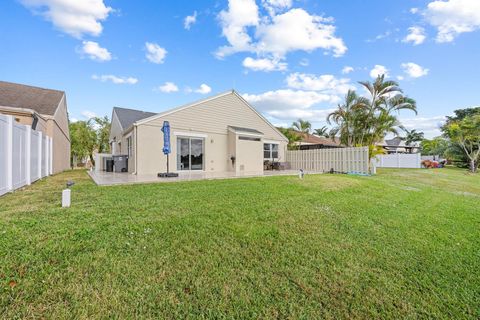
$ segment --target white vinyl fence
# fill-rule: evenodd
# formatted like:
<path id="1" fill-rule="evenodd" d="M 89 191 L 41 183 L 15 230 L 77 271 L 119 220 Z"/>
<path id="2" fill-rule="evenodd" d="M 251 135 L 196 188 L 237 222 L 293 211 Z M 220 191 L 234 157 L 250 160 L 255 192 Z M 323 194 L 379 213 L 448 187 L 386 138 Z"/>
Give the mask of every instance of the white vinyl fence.
<path id="1" fill-rule="evenodd" d="M 326 172 L 332 170 L 339 172 L 366 174 L 368 173 L 368 164 L 369 158 L 368 151 L 368 147 L 353 147 L 349 148 L 318 149 L 310 150 L 290 150 L 286 151 L 286 160 L 290 165 L 291 169 L 302 169 L 306 171 L 317 172 Z"/>
<path id="2" fill-rule="evenodd" d="M 0 196 L 8 192 L 27 185 L 52 173 L 52 139 L 38 131 L 32 130 L 30 126 L 22 125 L 16 122 L 12 116 L 0 115 Z"/>
<path id="3" fill-rule="evenodd" d="M 421 168 L 421 154 L 419 153 L 410 154 L 406 154 L 396 153 L 398 154 L 379 155 L 372 159 L 374 165 L 378 168 Z"/>

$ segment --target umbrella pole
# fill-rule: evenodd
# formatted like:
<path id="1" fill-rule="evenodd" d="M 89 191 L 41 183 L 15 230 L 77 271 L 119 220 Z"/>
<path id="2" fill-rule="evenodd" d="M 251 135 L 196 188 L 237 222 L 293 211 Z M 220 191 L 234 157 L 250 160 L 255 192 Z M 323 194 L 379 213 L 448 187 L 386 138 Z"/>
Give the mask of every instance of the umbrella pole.
<path id="1" fill-rule="evenodd" d="M 169 156 L 167 153 L 167 175 L 169 172 Z"/>

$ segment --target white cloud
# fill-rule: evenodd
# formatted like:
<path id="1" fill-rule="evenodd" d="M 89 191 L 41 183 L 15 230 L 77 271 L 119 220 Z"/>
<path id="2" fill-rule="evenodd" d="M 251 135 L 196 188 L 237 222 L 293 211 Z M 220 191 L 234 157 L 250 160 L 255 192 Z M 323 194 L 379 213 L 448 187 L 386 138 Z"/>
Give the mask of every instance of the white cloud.
<path id="1" fill-rule="evenodd" d="M 164 84 L 158 87 L 158 90 L 165 93 L 169 93 L 178 92 L 179 90 L 178 86 L 175 83 L 171 82 L 165 82 Z"/>
<path id="2" fill-rule="evenodd" d="M 414 45 L 419 45 L 423 43 L 424 42 L 426 38 L 425 29 L 421 27 L 415 26 L 413 26 L 408 29 L 409 33 L 402 41 L 402 42 L 407 43 L 411 42 Z"/>
<path id="3" fill-rule="evenodd" d="M 409 130 L 414 129 L 418 131 L 424 132 L 426 138 L 432 138 L 441 135 L 440 127 L 444 124 L 445 120 L 445 116 L 435 116 L 433 117 L 426 117 L 404 118 L 400 119 L 400 121 L 405 128 Z"/>
<path id="4" fill-rule="evenodd" d="M 229 44 L 219 48 L 216 53 L 217 58 L 221 58 L 239 52 L 247 52 L 256 53 L 259 58 L 270 58 L 283 59 L 290 52 L 302 50 L 310 52 L 320 48 L 336 56 L 342 56 L 347 50 L 343 40 L 335 35 L 336 30 L 332 19 L 310 14 L 304 10 L 296 8 L 290 9 L 291 1 L 278 0 L 261 2 L 269 12 L 271 16 L 260 16 L 258 6 L 254 0 L 229 0 L 228 9 L 220 11 L 219 18 L 223 35 Z M 278 12 L 287 9 L 287 12 Z"/>
<path id="5" fill-rule="evenodd" d="M 437 34 L 436 41 L 441 43 L 453 41 L 456 37 L 463 33 L 470 32 L 480 29 L 480 1 L 476 0 L 451 0 L 443 1 L 437 0 L 429 3 L 426 10 L 423 13 L 426 19 L 432 26 L 436 27 L 438 32 Z"/>
<path id="6" fill-rule="evenodd" d="M 197 11 L 194 11 L 193 15 L 186 16 L 184 20 L 184 28 L 188 30 L 190 30 L 191 26 L 196 23 L 197 13 Z"/>
<path id="7" fill-rule="evenodd" d="M 303 50 L 309 52 L 320 48 L 333 53 L 334 56 L 341 56 L 346 53 L 347 49 L 342 39 L 335 36 L 335 26 L 331 24 L 331 19 L 319 16 L 311 15 L 303 9 L 292 9 L 284 13 L 272 17 L 272 22 L 260 24 L 256 30 L 256 34 L 260 40 L 257 44 L 257 50 L 261 52 L 271 53 L 275 55 L 283 56 L 291 51 Z"/>
<path id="8" fill-rule="evenodd" d="M 70 123 L 74 123 L 79 121 L 77 118 L 73 117 L 71 118 L 69 118 Z"/>
<path id="9" fill-rule="evenodd" d="M 281 63 L 279 59 L 274 59 L 262 58 L 256 59 L 249 57 L 248 57 L 243 60 L 243 66 L 254 71 L 263 71 L 267 72 L 274 71 L 283 71 L 287 69 L 287 63 L 283 62 L 282 61 Z"/>
<path id="10" fill-rule="evenodd" d="M 138 81 L 138 79 L 133 77 L 119 77 L 112 75 L 102 75 L 100 76 L 96 75 L 92 75 L 92 79 L 101 81 L 102 82 L 111 82 L 115 84 L 136 84 Z"/>
<path id="11" fill-rule="evenodd" d="M 247 51 L 253 51 L 252 40 L 247 31 L 247 27 L 257 26 L 260 20 L 257 6 L 254 0 L 230 0 L 228 6 L 228 10 L 222 10 L 218 17 L 222 27 L 222 35 L 226 38 L 230 45 L 219 48 L 216 54 L 220 58 L 236 52 Z"/>
<path id="12" fill-rule="evenodd" d="M 397 75 L 397 80 L 401 81 L 404 80 L 404 76 L 399 75 L 398 77 Z"/>
<path id="13" fill-rule="evenodd" d="M 81 112 L 81 115 L 87 119 L 89 119 L 94 118 L 98 116 L 95 112 L 87 110 L 85 110 Z"/>
<path id="14" fill-rule="evenodd" d="M 412 62 L 407 62 L 409 63 L 402 63 L 401 66 L 404 71 L 409 77 L 414 78 L 418 78 L 427 75 L 429 71 L 429 69 L 424 68 L 419 65 Z"/>
<path id="15" fill-rule="evenodd" d="M 348 74 L 354 71 L 354 68 L 350 66 L 346 66 L 342 69 L 341 73 L 342 71 L 342 74 Z"/>
<path id="16" fill-rule="evenodd" d="M 288 76 L 286 80 L 288 87 L 295 89 L 311 91 L 320 91 L 323 93 L 331 95 L 346 94 L 349 89 L 355 89 L 351 84 L 349 79 L 344 78 L 340 79 L 335 78 L 335 76 L 326 74 L 317 76 L 312 74 L 297 73 L 293 73 Z M 331 100 L 337 100 L 335 98 Z"/>
<path id="17" fill-rule="evenodd" d="M 280 89 L 282 90 L 270 91 L 259 94 L 244 94 L 243 97 L 256 108 L 267 115 L 282 120 L 295 120 L 299 118 L 310 120 L 323 121 L 328 113 L 332 110 L 331 108 L 323 109 L 313 108 L 313 107 L 323 103 L 332 104 L 338 102 L 333 96 L 312 91 L 295 90 L 287 89 Z"/>
<path id="18" fill-rule="evenodd" d="M 147 52 L 146 54 L 146 58 L 151 62 L 157 64 L 163 64 L 167 53 L 167 50 L 161 47 L 157 44 L 156 43 L 146 42 L 145 44 L 145 48 Z"/>
<path id="19" fill-rule="evenodd" d="M 381 65 L 375 65 L 373 69 L 370 71 L 370 75 L 372 78 L 376 78 L 381 75 L 385 75 L 386 79 L 389 75 L 389 71 L 385 66 Z"/>
<path id="20" fill-rule="evenodd" d="M 202 94 L 206 94 L 210 93 L 212 89 L 206 84 L 201 84 L 199 88 L 195 90 L 194 91 L 194 92 Z"/>
<path id="21" fill-rule="evenodd" d="M 112 58 L 111 54 L 106 48 L 102 48 L 97 42 L 89 41 L 83 41 L 82 43 L 83 45 L 81 51 L 81 53 L 86 54 L 91 60 L 103 62 L 104 61 L 110 61 Z"/>
<path id="22" fill-rule="evenodd" d="M 410 13 L 415 14 L 419 12 L 419 8 L 413 7 L 415 8 L 411 8 L 410 11 L 409 9 Z"/>
<path id="23" fill-rule="evenodd" d="M 279 12 L 283 11 L 292 7 L 292 0 L 262 0 L 262 4 L 264 8 L 268 11 L 270 15 L 274 15 Z"/>
<path id="24" fill-rule="evenodd" d="M 101 22 L 107 19 L 108 15 L 113 9 L 105 5 L 103 0 L 84 0 L 80 1 L 76 0 L 21 0 L 21 4 L 30 9 L 36 14 L 43 16 L 46 20 L 51 21 L 54 26 L 63 32 L 80 39 L 85 33 L 93 36 L 99 36 L 103 28 Z"/>

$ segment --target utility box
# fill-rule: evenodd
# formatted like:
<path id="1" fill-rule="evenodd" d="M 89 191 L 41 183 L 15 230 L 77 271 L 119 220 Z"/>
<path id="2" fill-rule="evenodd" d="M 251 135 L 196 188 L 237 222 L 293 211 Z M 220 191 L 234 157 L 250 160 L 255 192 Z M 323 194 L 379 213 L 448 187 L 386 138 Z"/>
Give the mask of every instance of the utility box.
<path id="1" fill-rule="evenodd" d="M 114 172 L 128 172 L 128 156 L 126 155 L 115 155 L 113 156 L 114 168 Z"/>

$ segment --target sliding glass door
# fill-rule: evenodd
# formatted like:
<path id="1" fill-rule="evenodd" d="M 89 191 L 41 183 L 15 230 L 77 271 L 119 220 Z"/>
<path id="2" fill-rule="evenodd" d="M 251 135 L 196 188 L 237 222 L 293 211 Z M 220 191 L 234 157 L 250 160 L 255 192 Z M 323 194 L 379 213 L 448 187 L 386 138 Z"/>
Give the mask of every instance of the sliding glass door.
<path id="1" fill-rule="evenodd" d="M 177 139 L 177 171 L 190 170 L 203 170 L 204 166 L 204 139 L 199 138 L 179 137 Z"/>

